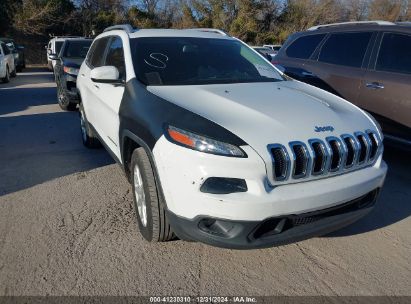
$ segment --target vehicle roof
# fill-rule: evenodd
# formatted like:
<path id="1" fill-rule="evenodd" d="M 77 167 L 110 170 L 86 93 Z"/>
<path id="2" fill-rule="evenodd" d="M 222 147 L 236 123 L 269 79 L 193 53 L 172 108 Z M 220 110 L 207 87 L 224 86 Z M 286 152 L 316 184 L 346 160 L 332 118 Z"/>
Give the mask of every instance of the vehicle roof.
<path id="1" fill-rule="evenodd" d="M 63 40 L 66 42 L 67 40 L 67 42 L 78 41 L 91 41 L 94 39 L 92 38 L 87 37 L 83 38 L 72 38 Z"/>
<path id="2" fill-rule="evenodd" d="M 410 24 L 404 23 L 387 23 L 381 24 L 375 23 L 369 22 L 371 23 L 347 23 L 326 25 L 322 25 L 317 28 L 314 27 L 306 30 L 306 31 L 300 33 L 308 34 L 321 33 L 335 32 L 350 31 L 359 31 L 357 30 L 365 31 L 398 31 L 411 32 L 411 28 Z"/>
<path id="3" fill-rule="evenodd" d="M 232 37 L 217 32 L 213 32 L 212 29 L 197 29 L 199 30 L 191 29 L 139 29 L 129 34 L 129 38 L 152 37 L 188 37 L 223 39 L 233 39 Z"/>
<path id="4" fill-rule="evenodd" d="M 49 41 L 63 41 L 71 39 L 80 39 L 85 38 L 87 37 L 75 36 L 57 36 L 59 37 L 54 37 Z"/>

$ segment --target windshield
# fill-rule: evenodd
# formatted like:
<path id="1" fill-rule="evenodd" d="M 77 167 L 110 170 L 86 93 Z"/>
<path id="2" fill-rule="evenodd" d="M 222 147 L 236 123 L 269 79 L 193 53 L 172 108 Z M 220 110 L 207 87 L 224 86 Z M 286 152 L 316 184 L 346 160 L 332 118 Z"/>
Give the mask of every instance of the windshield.
<path id="1" fill-rule="evenodd" d="M 65 41 L 56 41 L 55 44 L 55 53 L 58 54 L 59 54 L 62 46 L 64 42 Z"/>
<path id="2" fill-rule="evenodd" d="M 77 58 L 85 58 L 87 54 L 89 48 L 92 42 L 92 40 L 82 40 L 80 41 L 66 41 L 66 45 L 62 55 L 62 57 Z"/>
<path id="3" fill-rule="evenodd" d="M 274 82 L 284 80 L 274 67 L 248 47 L 236 40 L 183 37 L 145 37 L 131 39 L 131 44 L 136 75 L 140 81 L 147 85 L 189 85 L 258 82 Z"/>

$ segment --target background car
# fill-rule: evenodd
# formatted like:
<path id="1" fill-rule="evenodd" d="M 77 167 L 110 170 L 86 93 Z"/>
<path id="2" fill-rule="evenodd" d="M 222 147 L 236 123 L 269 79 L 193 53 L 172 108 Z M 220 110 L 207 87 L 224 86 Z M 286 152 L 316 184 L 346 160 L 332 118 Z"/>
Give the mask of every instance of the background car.
<path id="1" fill-rule="evenodd" d="M 277 45 L 279 44 L 275 45 L 267 44 L 262 46 L 270 49 L 273 50 L 274 54 L 274 56 L 277 54 L 280 49 L 281 49 L 282 45 Z"/>
<path id="2" fill-rule="evenodd" d="M 14 62 L 14 58 L 12 53 L 5 43 L 0 41 L 0 79 L 5 83 L 9 82 L 10 81 L 10 77 L 15 77 L 16 75 L 16 68 Z"/>
<path id="3" fill-rule="evenodd" d="M 276 57 L 275 63 L 280 65 L 286 74 L 294 78 L 321 88 L 346 99 L 373 114 L 381 125 L 387 139 L 411 146 L 411 27 L 408 23 L 375 22 L 355 22 L 325 25 L 313 27 L 304 32 L 297 33 L 290 36 Z"/>
<path id="4" fill-rule="evenodd" d="M 58 102 L 61 108 L 65 110 L 74 110 L 78 101 L 78 96 L 76 84 L 79 69 L 87 54 L 89 48 L 92 42 L 92 39 L 80 38 L 82 39 L 67 39 L 62 46 L 58 56 L 54 55 L 54 54 L 49 57 L 52 59 L 56 59 L 55 62 L 54 72 L 57 86 L 57 90 Z"/>
<path id="5" fill-rule="evenodd" d="M 4 42 L 9 48 L 11 50 L 13 54 L 17 72 L 21 72 L 25 66 L 25 61 L 24 46 L 20 45 L 17 45 L 13 39 L 7 38 L 0 38 L 0 41 Z"/>
<path id="6" fill-rule="evenodd" d="M 52 55 L 58 55 L 65 40 L 70 39 L 77 39 L 82 37 L 76 36 L 56 36 L 49 41 L 48 45 L 45 46 L 47 52 L 48 70 L 53 71 L 55 63 L 50 57 Z"/>
<path id="7" fill-rule="evenodd" d="M 253 46 L 252 48 L 265 57 L 271 62 L 273 59 L 275 55 L 275 52 L 269 48 L 256 46 Z"/>

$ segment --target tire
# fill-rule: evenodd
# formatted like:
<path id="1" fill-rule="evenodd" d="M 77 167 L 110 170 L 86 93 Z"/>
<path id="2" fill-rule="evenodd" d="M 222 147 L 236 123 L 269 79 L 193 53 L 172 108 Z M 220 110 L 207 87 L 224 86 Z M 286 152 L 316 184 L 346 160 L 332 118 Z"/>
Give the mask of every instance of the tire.
<path id="1" fill-rule="evenodd" d="M 83 145 L 91 149 L 101 148 L 102 145 L 94 133 L 94 132 L 91 128 L 89 123 L 87 120 L 82 103 L 81 102 L 79 106 L 80 122 L 80 127 L 82 138 Z"/>
<path id="2" fill-rule="evenodd" d="M 6 74 L 4 78 L 2 78 L 2 82 L 5 83 L 11 82 L 10 81 L 10 75 L 8 66 L 6 66 Z"/>
<path id="3" fill-rule="evenodd" d="M 65 91 L 61 86 L 60 82 L 56 79 L 57 85 L 57 97 L 58 103 L 61 109 L 65 111 L 75 111 L 77 107 L 77 104 L 75 103 L 70 102 L 70 100 Z"/>
<path id="4" fill-rule="evenodd" d="M 14 78 L 15 77 L 17 76 L 16 66 L 12 72 L 11 72 L 10 76 Z"/>
<path id="5" fill-rule="evenodd" d="M 166 216 L 164 206 L 164 202 L 158 190 L 154 173 L 148 155 L 142 147 L 135 149 L 132 155 L 130 167 L 133 196 L 138 224 L 140 232 L 145 239 L 150 242 L 163 242 L 171 240 L 175 237 L 174 236 Z"/>

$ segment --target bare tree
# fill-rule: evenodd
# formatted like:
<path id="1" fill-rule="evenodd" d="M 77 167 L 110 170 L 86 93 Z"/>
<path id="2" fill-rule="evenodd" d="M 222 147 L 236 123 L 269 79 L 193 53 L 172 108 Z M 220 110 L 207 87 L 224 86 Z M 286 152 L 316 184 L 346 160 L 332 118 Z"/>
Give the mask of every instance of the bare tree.
<path id="1" fill-rule="evenodd" d="M 369 9 L 369 20 L 379 20 L 396 21 L 400 18 L 402 4 L 402 0 L 372 0 Z"/>
<path id="2" fill-rule="evenodd" d="M 367 19 L 368 9 L 371 0 L 346 0 L 346 3 L 345 3 L 347 11 L 347 16 L 348 20 L 353 21 L 358 21 L 365 20 Z"/>

